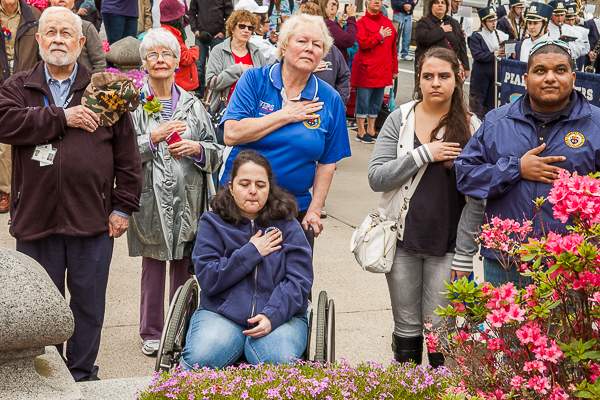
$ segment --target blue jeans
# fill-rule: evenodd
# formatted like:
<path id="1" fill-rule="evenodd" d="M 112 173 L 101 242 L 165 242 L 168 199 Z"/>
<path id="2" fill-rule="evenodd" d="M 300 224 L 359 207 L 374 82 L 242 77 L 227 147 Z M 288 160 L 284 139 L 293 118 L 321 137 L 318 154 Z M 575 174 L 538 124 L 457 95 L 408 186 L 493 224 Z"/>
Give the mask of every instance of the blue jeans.
<path id="1" fill-rule="evenodd" d="M 393 15 L 393 21 L 400 23 L 398 29 L 398 54 L 403 58 L 408 56 L 411 39 L 412 31 L 412 15 L 408 15 L 404 13 L 397 13 Z"/>
<path id="2" fill-rule="evenodd" d="M 107 36 L 107 40 L 111 45 L 125 37 L 129 36 L 136 37 L 137 35 L 137 28 L 138 18 L 109 13 L 102 13 L 102 19 L 104 23 Z"/>
<path id="3" fill-rule="evenodd" d="M 484 265 L 484 280 L 490 283 L 495 287 L 511 282 L 512 282 L 517 289 L 520 287 L 519 278 L 521 279 L 522 287 L 528 286 L 534 283 L 531 277 L 521 276 L 517 270 L 515 265 L 512 263 L 509 269 L 508 280 L 507 279 L 506 271 L 501 263 L 495 259 L 484 258 L 483 267 Z"/>
<path id="4" fill-rule="evenodd" d="M 205 71 L 206 63 L 208 59 L 209 55 L 209 50 L 211 50 L 217 45 L 223 42 L 226 38 L 213 38 L 209 46 L 200 42 L 199 38 L 195 37 L 195 43 L 199 49 L 199 58 L 196 62 L 199 80 L 199 86 L 196 94 L 200 97 L 204 97 L 205 85 L 206 87 L 205 76 Z"/>
<path id="5" fill-rule="evenodd" d="M 250 364 L 256 365 L 260 363 L 288 363 L 300 358 L 307 345 L 307 338 L 308 326 L 306 318 L 294 318 L 280 326 L 266 336 L 257 339 L 247 336 L 242 333 L 246 328 L 217 313 L 199 308 L 190 319 L 190 326 L 186 338 L 186 345 L 182 353 L 180 364 L 185 370 L 192 370 L 197 363 L 199 368 L 207 367 L 221 369 L 234 364 L 243 354 Z"/>
<path id="6" fill-rule="evenodd" d="M 377 118 L 383 102 L 385 87 L 374 88 L 356 87 L 356 94 L 355 117 L 358 118 Z"/>

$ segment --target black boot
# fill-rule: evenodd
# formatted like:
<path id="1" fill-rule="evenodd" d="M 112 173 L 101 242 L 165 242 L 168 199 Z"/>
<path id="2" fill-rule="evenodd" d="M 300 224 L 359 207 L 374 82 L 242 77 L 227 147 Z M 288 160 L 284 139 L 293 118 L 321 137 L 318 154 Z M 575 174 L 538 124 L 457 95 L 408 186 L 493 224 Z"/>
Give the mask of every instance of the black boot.
<path id="1" fill-rule="evenodd" d="M 444 366 L 445 358 L 443 354 L 441 353 L 428 353 L 429 364 L 434 368 Z"/>
<path id="2" fill-rule="evenodd" d="M 422 364 L 423 341 L 423 336 L 408 338 L 400 337 L 394 334 L 392 338 L 392 348 L 395 360 L 400 363 L 413 362 L 418 365 Z"/>

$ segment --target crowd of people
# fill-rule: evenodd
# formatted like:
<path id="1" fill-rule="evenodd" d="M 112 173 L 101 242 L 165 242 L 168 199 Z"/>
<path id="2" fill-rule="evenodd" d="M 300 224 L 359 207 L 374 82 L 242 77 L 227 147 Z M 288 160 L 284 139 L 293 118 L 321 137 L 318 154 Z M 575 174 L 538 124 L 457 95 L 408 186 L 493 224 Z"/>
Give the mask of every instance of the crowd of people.
<path id="1" fill-rule="evenodd" d="M 443 322 L 433 311 L 446 303 L 444 281 L 471 277 L 475 255 L 481 250 L 486 282 L 527 284 L 514 265 L 507 274 L 498 260 L 504 256 L 479 247 L 473 236 L 486 215 L 517 219 L 535 217 L 534 199 L 548 194 L 558 169 L 585 174 L 599 170 L 600 158 L 596 147 L 599 111 L 574 89 L 575 70 L 595 60 L 591 32 L 597 21 L 566 2 L 532 3 L 527 11 L 522 0 L 510 0 L 509 9 L 489 7 L 477 11 L 482 24 L 477 32 L 450 0 L 432 0 L 416 25 L 414 98 L 390 114 L 378 133 L 375 124 L 387 89 L 397 78 L 399 61 L 413 61 L 408 53 L 415 0 L 392 1 L 394 16 L 387 18 L 382 0 L 365 0 L 365 15 L 357 20 L 353 4 L 342 9 L 336 0 L 240 2 L 193 0 L 189 4 L 180 0 L 96 1 L 54 0 L 42 14 L 23 0 L 0 0 L 2 77 L 0 95 L 0 212 L 11 210 L 10 232 L 18 250 L 40 262 L 63 295 L 67 284 L 76 327 L 62 354 L 75 381 L 99 380 L 96 361 L 104 316 L 106 290 L 114 240 L 127 232 L 129 255 L 141 258 L 140 336 L 144 355 L 156 355 L 163 330 L 165 285 L 168 262 L 171 300 L 179 286 L 195 275 L 202 290 L 200 306 L 191 320 L 180 362 L 185 369 L 200 367 L 223 368 L 243 357 L 250 363 L 289 362 L 306 350 L 310 292 L 313 280 L 312 251 L 304 233 L 311 228 L 317 237 L 323 231 L 323 209 L 338 161 L 351 156 L 346 112 L 352 104 L 357 124 L 356 142 L 375 144 L 367 174 L 371 189 L 382 194 L 377 208 L 381 216 L 396 218 L 397 245 L 392 271 L 386 274 L 394 320 L 392 348 L 396 361 L 422 363 L 424 323 L 438 329 Z M 125 76 L 104 71 L 106 66 L 98 31 L 103 22 L 111 43 L 125 36 L 140 36 L 140 56 L 148 76 L 140 90 Z M 497 54 L 527 62 L 526 94 L 510 104 L 497 108 L 493 92 L 494 58 Z M 545 202 L 533 234 L 542 229 L 541 220 L 553 230 L 565 230 Z M 429 362 L 434 368 L 445 364 L 443 353 L 429 353 Z M 188 20 L 197 45 L 185 46 Z M 470 74 L 470 102 L 463 87 Z M 515 51 L 509 55 L 505 46 L 513 39 Z"/>

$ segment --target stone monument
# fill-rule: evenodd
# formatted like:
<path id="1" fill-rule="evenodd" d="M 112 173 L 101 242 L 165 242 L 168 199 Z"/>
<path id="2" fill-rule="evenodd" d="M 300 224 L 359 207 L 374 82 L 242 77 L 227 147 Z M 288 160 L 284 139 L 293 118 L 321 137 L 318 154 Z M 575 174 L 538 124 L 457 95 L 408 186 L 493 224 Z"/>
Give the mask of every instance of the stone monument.
<path id="1" fill-rule="evenodd" d="M 138 69 L 141 67 L 142 63 L 141 57 L 139 51 L 141 41 L 133 37 L 129 36 L 122 39 L 110 45 L 110 51 L 106 57 L 107 60 L 115 65 L 117 69 L 122 72 L 127 72 L 132 69 Z"/>
<path id="2" fill-rule="evenodd" d="M 21 253 L 5 248 L 0 249 L 0 399 L 20 400 L 55 399 L 74 400 L 82 398 L 81 392 L 69 372 L 64 362 L 53 345 L 62 343 L 70 337 L 74 329 L 74 320 L 69 306 L 46 272 L 36 261 Z"/>

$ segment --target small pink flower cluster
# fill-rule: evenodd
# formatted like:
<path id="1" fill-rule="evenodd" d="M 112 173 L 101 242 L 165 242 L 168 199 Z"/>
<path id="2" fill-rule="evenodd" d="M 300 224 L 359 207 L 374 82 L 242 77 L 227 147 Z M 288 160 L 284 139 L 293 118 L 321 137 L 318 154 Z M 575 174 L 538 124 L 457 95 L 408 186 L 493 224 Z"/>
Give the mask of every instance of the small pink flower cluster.
<path id="1" fill-rule="evenodd" d="M 25 0 L 26 3 L 30 5 L 35 7 L 42 12 L 51 5 L 49 0 Z"/>
<path id="2" fill-rule="evenodd" d="M 521 309 L 519 305 L 515 303 L 518 292 L 514 287 L 513 283 L 509 283 L 502 286 L 491 290 L 491 297 L 486 306 L 491 312 L 487 314 L 486 318 L 493 328 L 500 328 L 504 324 L 513 321 L 524 321 L 525 310 Z"/>
<path id="3" fill-rule="evenodd" d="M 490 223 L 483 225 L 481 234 L 479 238 L 483 245 L 489 248 L 497 248 L 506 252 L 510 252 L 516 248 L 520 243 L 532 230 L 532 221 L 523 221 L 522 224 L 511 219 L 507 219 L 503 220 L 497 217 L 493 217 Z M 514 238 L 515 238 L 521 241 L 514 240 Z"/>
<path id="4" fill-rule="evenodd" d="M 115 68 L 109 68 L 105 71 L 122 75 L 126 76 L 131 79 L 137 88 L 140 89 L 144 84 L 147 73 L 136 69 L 133 69 L 127 72 L 129 73 L 124 73 Z"/>
<path id="5" fill-rule="evenodd" d="M 110 46 L 107 40 L 102 40 L 103 51 L 106 53 L 110 52 Z"/>
<path id="6" fill-rule="evenodd" d="M 570 216 L 578 216 L 583 220 L 593 223 L 600 223 L 600 180 L 590 176 L 580 176 L 575 172 L 571 177 L 570 173 L 560 169 L 558 179 L 554 181 L 548 199 L 553 205 L 554 217 L 560 219 L 562 223 L 566 223 Z"/>

